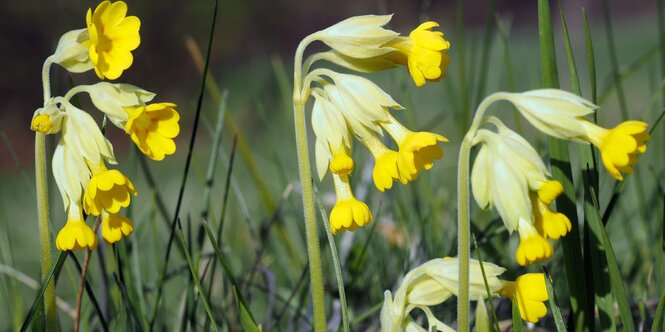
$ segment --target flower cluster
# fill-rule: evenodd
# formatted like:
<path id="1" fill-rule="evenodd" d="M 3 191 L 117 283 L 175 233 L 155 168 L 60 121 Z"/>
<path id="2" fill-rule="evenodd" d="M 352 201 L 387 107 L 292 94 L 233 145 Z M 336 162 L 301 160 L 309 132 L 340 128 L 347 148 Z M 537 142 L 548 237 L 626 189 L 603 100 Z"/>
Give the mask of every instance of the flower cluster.
<path id="1" fill-rule="evenodd" d="M 355 198 L 348 179 L 354 169 L 354 162 L 351 157 L 352 145 L 354 137 L 364 145 L 374 157 L 373 182 L 381 192 L 391 188 L 396 180 L 404 184 L 416 179 L 420 171 L 430 169 L 435 161 L 444 155 L 438 143 L 448 141 L 442 135 L 426 132 L 412 132 L 393 117 L 390 111 L 404 109 L 392 97 L 371 81 L 358 75 L 340 73 L 326 68 L 311 69 L 316 61 L 325 60 L 347 69 L 363 73 L 379 71 L 401 65 L 406 66 L 416 86 L 422 86 L 428 81 L 436 81 L 445 76 L 445 69 L 449 61 L 447 52 L 451 44 L 443 37 L 443 32 L 431 30 L 439 25 L 434 22 L 425 22 L 405 37 L 383 27 L 390 21 L 392 15 L 367 15 L 350 18 L 308 36 L 300 43 L 296 56 L 294 104 L 303 108 L 310 96 L 314 98 L 312 113 L 312 125 L 316 138 L 315 150 L 317 171 L 321 180 L 330 169 L 334 182 L 337 201 L 330 214 L 330 222 L 333 233 L 346 230 L 354 230 L 371 222 L 373 216 L 366 204 Z M 330 50 L 312 55 L 302 63 L 302 54 L 307 45 L 318 40 L 329 46 Z M 394 141 L 398 151 L 391 149 L 380 140 L 386 131 Z"/>
<path id="2" fill-rule="evenodd" d="M 573 226 L 567 216 L 549 209 L 551 205 L 564 189 L 560 182 L 551 179 L 550 173 L 538 154 L 526 140 L 494 117 L 482 118 L 482 114 L 490 104 L 500 100 L 510 101 L 532 125 L 544 133 L 557 138 L 592 144 L 600 150 L 602 161 L 610 175 L 619 180 L 623 179 L 623 173 L 631 173 L 639 155 L 646 151 L 646 142 L 649 138 L 646 123 L 639 121 L 626 121 L 611 129 L 603 128 L 583 118 L 596 110 L 597 106 L 578 96 L 561 90 L 545 89 L 518 93 L 497 93 L 486 98 L 478 112 L 477 126 L 468 132 L 467 138 L 471 145 L 481 144 L 471 173 L 471 186 L 476 201 L 481 208 L 495 207 L 509 232 L 517 231 L 521 240 L 516 253 L 516 261 L 522 266 L 547 259 L 553 255 L 553 247 L 547 239 L 558 239 L 568 233 Z M 477 127 L 483 124 L 492 124 L 497 131 Z"/>
<path id="3" fill-rule="evenodd" d="M 388 289 L 384 293 L 384 302 L 380 317 L 382 331 L 426 331 L 410 318 L 409 313 L 414 309 L 420 309 L 426 314 L 428 322 L 427 331 L 455 331 L 436 318 L 429 307 L 440 304 L 457 294 L 459 288 L 458 275 L 459 262 L 457 258 L 446 257 L 431 260 L 419 266 L 408 272 L 393 295 Z M 471 299 L 479 300 L 486 299 L 489 293 L 492 297 L 501 296 L 516 301 L 522 319 L 535 323 L 548 312 L 544 302 L 549 299 L 543 273 L 530 273 L 520 276 L 514 281 L 501 280 L 499 277 L 506 269 L 491 263 L 483 262 L 483 271 L 478 260 L 471 260 L 469 268 L 470 275 L 469 292 Z"/>
<path id="4" fill-rule="evenodd" d="M 131 51 L 137 48 L 140 42 L 139 30 L 140 20 L 134 16 L 126 17 L 127 7 L 124 2 L 102 1 L 94 11 L 89 10 L 86 17 L 87 28 L 67 32 L 61 37 L 55 53 L 46 60 L 44 68 L 45 105 L 34 112 L 31 129 L 44 134 L 61 134 L 51 162 L 53 174 L 63 200 L 64 207 L 68 214 L 67 222 L 57 235 L 56 246 L 59 250 L 93 249 L 97 244 L 97 238 L 93 231 L 85 222 L 84 214 L 101 217 L 101 235 L 107 243 L 114 243 L 133 232 L 133 224 L 128 218 L 120 214 L 121 209 L 129 206 L 132 197 L 138 194 L 131 180 L 118 170 L 107 168 L 107 164 L 117 164 L 112 145 L 104 136 L 98 125 L 90 114 L 73 105 L 70 99 L 80 92 L 88 93 L 94 106 L 104 113 L 105 118 L 127 133 L 145 155 L 155 160 L 161 160 L 166 155 L 173 154 L 176 148 L 173 140 L 179 133 L 179 116 L 173 103 L 148 103 L 154 98 L 155 94 L 129 84 L 102 82 L 90 85 L 75 86 L 63 96 L 51 97 L 48 76 L 51 64 L 55 62 L 74 74 L 94 70 L 100 79 L 117 79 L 133 62 Z"/>

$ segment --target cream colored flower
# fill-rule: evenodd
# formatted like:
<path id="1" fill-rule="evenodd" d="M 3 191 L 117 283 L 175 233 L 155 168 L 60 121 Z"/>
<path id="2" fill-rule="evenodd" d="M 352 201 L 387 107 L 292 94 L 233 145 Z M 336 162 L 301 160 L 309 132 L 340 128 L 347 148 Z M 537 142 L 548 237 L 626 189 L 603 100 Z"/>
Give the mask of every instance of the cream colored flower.
<path id="1" fill-rule="evenodd" d="M 89 49 L 82 44 L 89 39 L 89 37 L 87 29 L 79 29 L 67 32 L 60 38 L 55 52 L 51 58 L 52 61 L 60 65 L 70 72 L 75 73 L 81 73 L 93 69 L 93 64 L 89 56 Z"/>
<path id="2" fill-rule="evenodd" d="M 129 117 L 126 107 L 138 107 L 146 104 L 154 98 L 155 94 L 130 84 L 113 84 L 106 82 L 101 82 L 96 84 L 84 87 L 89 94 L 91 99 L 95 107 L 106 114 L 109 119 L 119 128 L 124 129 Z"/>
<path id="3" fill-rule="evenodd" d="M 383 47 L 384 44 L 398 36 L 399 34 L 393 31 L 383 28 L 391 19 L 393 15 L 365 15 L 352 17 L 342 21 L 314 34 L 315 38 L 323 42 L 336 51 L 347 56 L 361 59 L 375 57 L 391 52 L 392 49 Z"/>

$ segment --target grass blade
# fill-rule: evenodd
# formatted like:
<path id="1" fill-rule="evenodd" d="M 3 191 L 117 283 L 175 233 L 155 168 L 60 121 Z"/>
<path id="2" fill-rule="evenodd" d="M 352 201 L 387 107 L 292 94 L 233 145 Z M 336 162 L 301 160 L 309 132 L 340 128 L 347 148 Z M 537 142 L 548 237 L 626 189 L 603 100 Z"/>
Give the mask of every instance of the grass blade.
<path id="1" fill-rule="evenodd" d="M 548 137 L 553 178 L 561 183 L 564 188 L 564 192 L 556 201 L 556 206 L 558 211 L 569 217 L 573 226 L 578 225 L 575 190 L 573 182 L 568 143 L 552 137 Z M 565 270 L 569 288 L 570 299 L 575 313 L 575 317 L 579 317 L 580 312 L 588 301 L 585 292 L 584 279 L 578 277 L 579 271 L 584 271 L 584 262 L 582 254 L 579 227 L 573 227 L 569 233 L 561 239 L 564 256 Z M 549 4 L 548 0 L 539 0 L 538 5 L 539 30 L 540 42 L 540 56 L 542 83 L 542 88 L 559 88 L 559 83 L 555 47 Z"/>
<path id="2" fill-rule="evenodd" d="M 549 298 L 550 307 L 552 312 L 552 316 L 554 317 L 555 324 L 558 332 L 567 331 L 565 322 L 562 316 L 556 295 L 553 286 L 551 278 L 546 268 L 543 268 L 544 271 L 547 291 Z"/>
<path id="3" fill-rule="evenodd" d="M 50 270 L 46 276 L 45 280 L 43 280 L 31 307 L 21 327 L 20 331 L 23 332 L 27 330 L 34 317 L 35 314 L 40 305 L 43 300 L 43 296 L 47 287 L 47 286 L 54 277 L 54 275 L 56 279 L 62 268 L 64 262 L 69 252 L 65 251 L 66 252 L 60 251 L 57 259 Z"/>
<path id="4" fill-rule="evenodd" d="M 623 281 L 616 259 L 613 248 L 606 231 L 602 224 L 600 224 L 600 214 L 597 203 L 596 194 L 592 187 L 590 189 L 596 211 L 594 219 L 599 224 L 595 226 L 599 228 L 607 262 L 607 267 L 609 272 L 609 276 L 612 292 L 617 303 L 623 325 L 623 330 L 631 332 L 635 330 L 635 326 L 633 321 L 631 309 L 628 301 L 628 297 L 624 286 Z"/>
<path id="5" fill-rule="evenodd" d="M 165 276 L 168 268 L 169 259 L 172 246 L 176 231 L 176 223 L 178 225 L 179 215 L 192 158 L 195 141 L 200 118 L 205 89 L 211 50 L 212 50 L 213 38 L 217 19 L 218 5 L 218 1 L 216 0 L 213 12 L 212 20 L 205 63 L 204 68 L 204 72 L 197 102 L 196 112 L 191 135 L 189 143 L 189 147 L 178 197 L 172 222 L 170 226 L 170 233 L 165 255 L 163 266 L 160 275 L 152 317 L 150 321 L 150 327 L 153 329 L 160 304 L 164 281 Z M 186 247 L 182 247 L 186 257 L 189 256 Z M 193 278 L 198 281 L 198 277 Z"/>
<path id="6" fill-rule="evenodd" d="M 665 325 L 665 289 L 661 294 L 654 318 L 652 327 L 651 331 L 656 332 L 663 331 L 663 329 Z"/>
<path id="7" fill-rule="evenodd" d="M 255 332 L 262 331 L 261 327 L 256 324 L 253 318 L 251 312 L 247 308 L 245 302 L 239 299 L 238 294 L 238 290 L 235 286 L 233 289 L 237 304 L 240 315 L 240 320 L 244 331 Z"/>
<path id="8" fill-rule="evenodd" d="M 514 297 L 512 300 L 512 316 L 513 328 L 513 332 L 523 332 L 523 323 L 520 315 L 519 308 L 517 301 Z"/>
<path id="9" fill-rule="evenodd" d="M 494 13 L 496 4 L 496 0 L 487 0 L 487 12 L 484 32 L 483 33 L 482 49 L 479 73 L 483 75 L 488 72 L 489 60 L 489 55 L 492 44 L 492 39 L 491 37 L 494 24 Z M 484 96 L 487 80 L 487 79 L 482 78 L 478 79 L 474 104 L 477 105 Z"/>
<path id="10" fill-rule="evenodd" d="M 211 324 L 214 331 L 218 331 L 218 327 L 213 315 L 212 310 L 208 301 L 206 293 L 204 291 L 199 279 L 198 270 L 194 265 L 192 260 L 188 249 L 185 249 L 185 257 L 195 285 L 199 293 L 199 298 L 204 305 L 205 309 L 207 313 Z M 185 241 L 183 232 L 180 224 L 178 221 L 177 235 L 182 247 L 187 248 L 187 245 Z"/>

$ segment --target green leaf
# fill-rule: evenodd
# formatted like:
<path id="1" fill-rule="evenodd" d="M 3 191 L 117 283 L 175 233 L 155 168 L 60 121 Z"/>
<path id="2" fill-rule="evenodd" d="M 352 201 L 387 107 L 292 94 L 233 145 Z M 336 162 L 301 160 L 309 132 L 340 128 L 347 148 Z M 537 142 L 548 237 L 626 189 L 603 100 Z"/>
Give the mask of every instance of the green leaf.
<path id="1" fill-rule="evenodd" d="M 485 304 L 485 300 L 478 300 L 477 304 L 475 316 L 475 326 L 477 332 L 490 332 L 492 331 L 489 318 Z"/>
<path id="2" fill-rule="evenodd" d="M 552 283 L 550 276 L 544 267 L 544 272 L 545 276 L 546 286 L 549 298 L 549 302 L 552 314 L 554 318 L 557 329 L 557 331 L 561 332 L 563 331 L 567 331 L 566 325 L 561 313 L 556 295 Z"/>
<path id="3" fill-rule="evenodd" d="M 512 314 L 513 328 L 513 332 L 521 332 L 523 331 L 523 327 L 522 320 L 520 315 L 519 308 L 517 301 L 514 297 L 512 300 Z"/>
<path id="4" fill-rule="evenodd" d="M 257 332 L 262 331 L 261 325 L 257 325 L 251 313 L 247 308 L 245 303 L 239 296 L 237 288 L 234 285 L 233 289 L 240 316 L 241 323 L 244 331 L 251 332 Z"/>
<path id="5" fill-rule="evenodd" d="M 46 276 L 45 280 L 43 280 L 31 307 L 21 327 L 20 331 L 22 332 L 26 331 L 30 324 L 38 308 L 43 300 L 45 291 L 47 286 L 52 278 L 59 275 L 62 268 L 64 262 L 66 258 L 69 253 L 68 251 L 60 251 L 58 257 L 58 258 L 47 275 Z"/>

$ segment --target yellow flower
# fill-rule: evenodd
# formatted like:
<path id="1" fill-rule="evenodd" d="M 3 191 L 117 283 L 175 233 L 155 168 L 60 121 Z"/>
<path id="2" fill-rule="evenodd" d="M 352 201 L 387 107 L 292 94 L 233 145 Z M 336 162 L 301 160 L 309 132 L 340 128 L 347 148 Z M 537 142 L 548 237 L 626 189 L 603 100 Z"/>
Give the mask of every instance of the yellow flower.
<path id="1" fill-rule="evenodd" d="M 56 245 L 57 249 L 62 251 L 71 250 L 94 249 L 97 245 L 97 239 L 94 232 L 92 230 L 84 221 L 80 205 L 76 202 L 70 202 L 68 210 L 68 219 L 65 226 L 60 230 L 56 238 Z"/>
<path id="2" fill-rule="evenodd" d="M 99 216 L 105 210 L 113 214 L 118 212 L 120 208 L 129 206 L 131 198 L 130 194 L 134 195 L 138 194 L 132 182 L 123 174 L 119 171 L 114 169 L 108 170 L 103 164 L 97 165 L 89 164 L 93 175 L 89 182 L 84 194 L 84 206 L 86 213 Z"/>
<path id="3" fill-rule="evenodd" d="M 101 216 L 102 216 L 101 230 L 102 228 L 102 236 L 107 243 L 112 244 L 120 240 L 123 236 L 127 236 L 133 232 L 134 228 L 131 220 L 121 215 L 113 213 L 110 213 L 103 209 Z"/>
<path id="4" fill-rule="evenodd" d="M 502 296 L 515 299 L 518 305 L 521 318 L 532 323 L 536 323 L 541 318 L 545 316 L 547 312 L 547 308 L 544 303 L 549 299 L 545 282 L 545 277 L 543 273 L 530 273 L 519 276 L 515 282 L 504 281 L 504 285 L 500 292 Z"/>
<path id="5" fill-rule="evenodd" d="M 140 44 L 140 37 L 139 33 L 140 21 L 136 16 L 126 17 L 127 9 L 126 3 L 122 1 L 114 2 L 102 1 L 93 12 L 90 8 L 86 16 L 89 38 L 83 45 L 89 47 L 89 55 L 97 75 L 101 79 L 107 78 L 112 80 L 118 78 L 122 72 L 130 67 L 133 61 L 131 51 L 135 50 Z"/>
<path id="6" fill-rule="evenodd" d="M 399 64 L 406 64 L 410 74 L 416 86 L 421 87 L 428 81 L 438 81 L 447 74 L 445 70 L 450 61 L 447 52 L 450 47 L 450 42 L 443 38 L 443 33 L 439 31 L 432 31 L 432 29 L 440 25 L 435 22 L 430 21 L 423 23 L 411 32 L 408 37 L 397 37 L 385 44 L 385 47 L 389 47 L 393 48 L 398 52 L 387 55 L 388 59 Z"/>
<path id="7" fill-rule="evenodd" d="M 553 247 L 544 237 L 540 235 L 532 223 L 520 218 L 517 228 L 520 238 L 520 242 L 515 256 L 518 264 L 524 266 L 545 260 L 551 257 L 553 253 Z"/>
<path id="8" fill-rule="evenodd" d="M 352 192 L 347 175 L 338 175 L 333 173 L 334 184 L 337 198 L 337 202 L 331 211 L 329 218 L 332 233 L 335 234 L 340 231 L 344 231 L 348 230 L 353 231 L 358 227 L 364 226 L 368 224 L 372 221 L 372 215 L 368 207 L 365 203 L 360 201 L 355 198 Z"/>
<path id="9" fill-rule="evenodd" d="M 427 170 L 432 168 L 434 161 L 440 159 L 443 155 L 443 151 L 437 142 L 448 142 L 447 138 L 438 134 L 426 132 L 413 132 L 409 130 L 402 125 L 388 113 L 386 122 L 381 123 L 382 126 L 397 143 L 399 148 L 397 161 L 400 177 L 400 181 L 404 184 L 409 181 L 415 180 L 418 174 L 422 170 Z"/>
<path id="10" fill-rule="evenodd" d="M 63 118 L 65 118 L 65 112 L 61 111 L 56 102 L 50 101 L 42 108 L 40 108 L 35 111 L 31 123 L 31 130 L 45 134 L 53 134 L 61 131 L 62 127 Z"/>
<path id="11" fill-rule="evenodd" d="M 176 150 L 176 146 L 173 140 L 179 133 L 179 114 L 175 109 L 176 105 L 172 103 L 155 103 L 144 106 L 129 107 L 125 108 L 129 116 L 125 126 L 125 130 L 143 153 L 154 160 L 163 160 L 165 155 L 173 154 Z"/>
<path id="12" fill-rule="evenodd" d="M 647 131 L 648 126 L 645 122 L 639 121 L 628 121 L 621 123 L 614 128 L 610 129 L 606 129 L 595 125 L 589 122 L 583 121 L 588 134 L 586 138 L 600 150 L 601 154 L 601 158 L 605 167 L 611 175 L 619 181 L 623 180 L 622 172 L 628 174 L 632 173 L 633 167 L 637 161 L 638 156 L 646 152 L 646 143 L 650 137 Z"/>
<path id="13" fill-rule="evenodd" d="M 566 234 L 572 229 L 572 225 L 568 217 L 561 213 L 556 212 L 549 209 L 548 205 L 552 203 L 563 191 L 563 187 L 560 182 L 554 180 L 550 180 L 543 183 L 537 193 L 531 193 L 530 197 L 532 205 L 532 211 L 534 218 L 534 225 L 540 235 L 546 238 L 558 239 Z"/>

